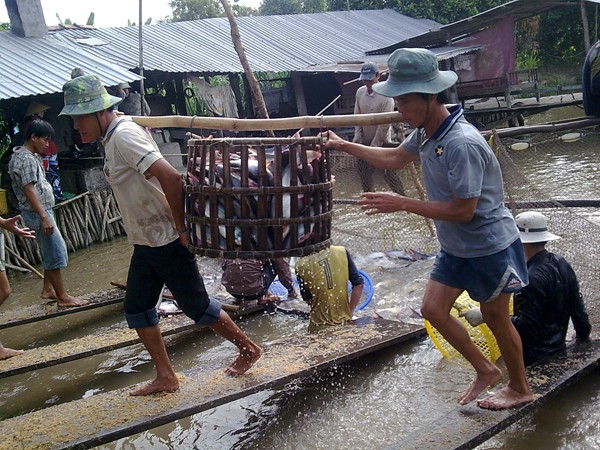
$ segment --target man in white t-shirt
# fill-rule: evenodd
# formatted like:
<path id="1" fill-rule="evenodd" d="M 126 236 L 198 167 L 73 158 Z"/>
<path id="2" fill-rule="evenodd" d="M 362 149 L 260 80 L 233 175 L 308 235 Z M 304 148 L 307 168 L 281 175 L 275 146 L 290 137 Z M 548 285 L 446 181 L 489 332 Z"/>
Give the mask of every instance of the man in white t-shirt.
<path id="1" fill-rule="evenodd" d="M 221 308 L 220 303 L 208 296 L 194 256 L 186 249 L 187 237 L 184 219 L 184 190 L 181 176 L 164 158 L 148 133 L 126 116 L 119 116 L 112 107 L 122 99 L 108 94 L 98 77 L 94 75 L 85 75 L 70 80 L 63 86 L 65 106 L 60 114 L 70 116 L 83 141 L 90 142 L 102 136 L 105 150 L 104 172 L 118 202 L 128 239 L 134 246 L 127 282 L 127 289 L 124 303 L 126 320 L 130 328 L 134 327 L 157 367 L 157 375 L 153 381 L 130 392 L 131 395 L 147 395 L 159 392 L 175 392 L 179 387 L 179 380 L 170 362 L 160 330 L 155 305 L 164 284 L 168 287 L 182 310 L 198 324 L 207 326 L 239 347 L 239 355 L 225 371 L 231 375 L 242 375 L 260 358 L 262 350 L 247 337 Z"/>
<path id="2" fill-rule="evenodd" d="M 356 92 L 355 99 L 354 114 L 366 114 L 390 112 L 394 110 L 394 99 L 377 94 L 372 87 L 380 80 L 380 73 L 377 65 L 372 62 L 366 62 L 362 66 L 359 78 L 364 84 Z M 353 142 L 373 147 L 381 147 L 390 141 L 390 124 L 372 125 L 356 126 L 354 135 Z M 362 160 L 358 160 L 358 168 L 363 192 L 374 192 L 373 178 L 375 167 Z M 384 170 L 384 179 L 393 192 L 404 195 L 404 187 L 401 179 L 395 170 Z"/>

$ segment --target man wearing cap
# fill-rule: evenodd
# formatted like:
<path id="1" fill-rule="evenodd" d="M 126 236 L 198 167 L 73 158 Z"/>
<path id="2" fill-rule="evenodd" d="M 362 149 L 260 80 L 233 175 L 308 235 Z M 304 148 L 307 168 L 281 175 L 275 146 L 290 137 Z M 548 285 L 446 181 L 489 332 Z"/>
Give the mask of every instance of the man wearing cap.
<path id="1" fill-rule="evenodd" d="M 208 296 L 194 256 L 186 249 L 187 237 L 184 216 L 184 194 L 181 176 L 164 158 L 152 138 L 128 116 L 118 116 L 112 107 L 121 99 L 109 95 L 97 75 L 86 75 L 69 80 L 63 87 L 65 105 L 60 114 L 71 116 L 84 142 L 90 142 L 102 136 L 105 150 L 104 172 L 118 202 L 128 239 L 134 246 L 127 281 L 127 289 L 124 303 L 126 320 L 130 328 L 134 327 L 156 366 L 157 374 L 153 381 L 132 391 L 130 395 L 147 395 L 159 392 L 173 392 L 179 388 L 179 381 L 170 362 L 160 330 L 155 305 L 164 284 L 168 287 L 182 310 L 199 325 L 206 325 L 236 345 L 239 350 L 238 356 L 226 370 L 229 375 L 242 375 L 260 358 L 262 350 L 247 337 L 221 308 L 220 303 Z"/>
<path id="2" fill-rule="evenodd" d="M 576 275 L 572 267 L 563 257 L 547 251 L 545 247 L 547 242 L 560 239 L 560 237 L 548 231 L 546 218 L 542 213 L 530 211 L 519 214 L 515 218 L 523 245 L 528 266 L 529 284 L 514 295 L 514 313 L 512 321 L 520 335 L 523 343 L 524 363 L 528 366 L 553 353 L 564 348 L 570 319 L 573 323 L 577 341 L 588 341 L 591 331 L 591 327 Z M 484 321 L 478 307 L 462 313 L 472 326 L 476 326 Z"/>
<path id="3" fill-rule="evenodd" d="M 126 115 L 139 116 L 143 115 L 146 116 L 150 116 L 151 110 L 144 97 L 142 98 L 141 94 L 136 92 L 131 92 L 131 86 L 127 83 L 120 83 L 117 87 L 118 96 L 122 98 L 122 100 L 118 105 L 118 110 L 122 112 Z"/>
<path id="4" fill-rule="evenodd" d="M 356 91 L 355 99 L 354 114 L 366 114 L 390 112 L 394 110 L 394 99 L 377 94 L 372 88 L 380 80 L 380 73 L 377 65 L 372 62 L 367 62 L 362 65 L 359 79 L 365 84 Z M 355 126 L 353 142 L 375 147 L 381 147 L 390 140 L 390 124 L 378 125 Z M 362 160 L 358 160 L 358 169 L 361 180 L 363 192 L 370 192 L 374 191 L 373 178 L 375 168 Z M 384 169 L 384 177 L 391 190 L 404 196 L 403 182 L 395 171 Z"/>
<path id="5" fill-rule="evenodd" d="M 413 161 L 420 160 L 428 196 L 427 202 L 389 192 L 363 193 L 359 203 L 368 214 L 402 211 L 414 213 L 434 220 L 441 249 L 437 256 L 422 300 L 421 313 L 476 369 L 476 378 L 458 397 L 459 404 L 466 404 L 477 398 L 484 390 L 502 380 L 502 371 L 488 360 L 470 339 L 466 329 L 449 313 L 455 301 L 465 289 L 471 297 L 480 302 L 482 314 L 495 336 L 507 368 L 509 379 L 508 385 L 478 402 L 479 407 L 496 410 L 508 408 L 531 401 L 533 396 L 526 377 L 520 337 L 509 317 L 509 296 L 527 284 L 527 270 L 523 251 L 515 221 L 503 202 L 503 182 L 499 164 L 492 151 L 476 128 L 467 122 L 459 105 L 445 107 L 445 91 L 454 85 L 458 77 L 453 71 L 440 71 L 435 54 L 427 49 L 397 49 L 388 60 L 389 77 L 385 82 L 377 83 L 372 89 L 385 96 L 393 97 L 404 121 L 415 131 L 396 148 L 373 148 L 345 141 L 331 132 L 324 132 L 329 138 L 326 146 L 354 155 L 377 167 L 399 169 Z"/>

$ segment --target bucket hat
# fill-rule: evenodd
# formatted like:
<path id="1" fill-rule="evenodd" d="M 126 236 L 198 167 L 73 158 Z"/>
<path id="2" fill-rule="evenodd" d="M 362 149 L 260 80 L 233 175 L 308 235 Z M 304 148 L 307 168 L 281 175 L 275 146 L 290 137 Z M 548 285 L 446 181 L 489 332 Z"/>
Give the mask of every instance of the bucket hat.
<path id="1" fill-rule="evenodd" d="M 63 85 L 64 99 L 64 107 L 58 116 L 68 115 L 73 116 L 91 114 L 111 108 L 114 105 L 122 101 L 120 97 L 109 95 L 99 78 L 95 75 L 84 75 L 73 79 L 67 82 Z"/>
<path id="2" fill-rule="evenodd" d="M 561 237 L 547 231 L 547 218 L 541 213 L 533 211 L 528 212 L 524 212 L 516 216 L 515 219 L 517 226 L 519 230 L 522 243 L 540 243 L 559 239 Z"/>
<path id="3" fill-rule="evenodd" d="M 362 65 L 359 80 L 367 80 L 369 81 L 374 79 L 379 70 L 377 65 L 375 63 L 371 62 L 367 62 Z"/>
<path id="4" fill-rule="evenodd" d="M 459 77 L 452 71 L 440 71 L 437 59 L 434 53 L 426 49 L 414 48 L 402 48 L 394 51 L 390 56 L 387 63 L 389 72 L 388 80 L 373 85 L 373 91 L 387 97 L 395 97 L 411 93 L 437 94 L 454 85 Z"/>
<path id="5" fill-rule="evenodd" d="M 28 117 L 34 114 L 38 114 L 47 110 L 50 109 L 50 106 L 44 104 L 36 101 L 32 101 L 34 102 L 30 103 L 25 113 L 24 117 Z"/>

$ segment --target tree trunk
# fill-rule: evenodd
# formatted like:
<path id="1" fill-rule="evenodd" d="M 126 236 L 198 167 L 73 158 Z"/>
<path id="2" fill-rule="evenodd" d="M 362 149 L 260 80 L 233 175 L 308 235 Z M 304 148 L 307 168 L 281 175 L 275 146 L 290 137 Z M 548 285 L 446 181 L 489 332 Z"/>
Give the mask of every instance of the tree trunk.
<path id="1" fill-rule="evenodd" d="M 589 25 L 586 7 L 585 0 L 580 0 L 582 20 L 584 38 L 584 42 L 586 53 L 590 49 L 591 45 L 590 40 L 589 29 Z"/>
<path id="2" fill-rule="evenodd" d="M 250 67 L 242 44 L 236 20 L 228 0 L 220 0 L 224 8 L 230 24 L 231 34 L 234 47 L 239 57 L 240 61 L 245 73 L 258 108 L 261 119 L 269 119 L 268 113 L 259 84 Z M 273 130 L 267 130 L 267 135 L 274 136 Z"/>

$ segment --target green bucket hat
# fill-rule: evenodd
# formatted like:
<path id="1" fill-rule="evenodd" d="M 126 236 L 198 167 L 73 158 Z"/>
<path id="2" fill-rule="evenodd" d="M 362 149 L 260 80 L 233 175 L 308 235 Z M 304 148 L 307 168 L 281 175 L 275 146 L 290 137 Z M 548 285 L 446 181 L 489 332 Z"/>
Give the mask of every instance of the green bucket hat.
<path id="1" fill-rule="evenodd" d="M 414 48 L 402 48 L 394 51 L 390 56 L 387 63 L 389 72 L 388 80 L 373 85 L 373 90 L 379 94 L 388 97 L 395 97 L 411 93 L 437 94 L 454 85 L 459 77 L 452 71 L 440 71 L 437 59 L 434 53 L 426 49 Z"/>
<path id="2" fill-rule="evenodd" d="M 91 114 L 108 109 L 123 100 L 121 98 L 109 95 L 99 78 L 95 75 L 84 75 L 75 78 L 67 82 L 63 85 L 64 99 L 64 107 L 58 116 L 74 116 Z"/>

